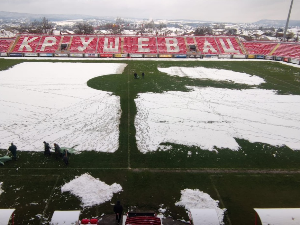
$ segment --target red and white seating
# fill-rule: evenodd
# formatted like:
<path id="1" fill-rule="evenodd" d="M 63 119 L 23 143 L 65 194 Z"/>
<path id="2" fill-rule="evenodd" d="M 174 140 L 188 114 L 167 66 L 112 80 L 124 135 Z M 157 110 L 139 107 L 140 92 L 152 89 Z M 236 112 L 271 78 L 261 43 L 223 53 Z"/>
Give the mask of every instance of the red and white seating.
<path id="1" fill-rule="evenodd" d="M 32 53 L 36 52 L 37 47 L 41 40 L 42 36 L 36 35 L 21 35 L 19 39 L 15 39 L 17 40 L 17 42 L 11 52 L 22 53 Z"/>
<path id="2" fill-rule="evenodd" d="M 97 49 L 98 37 L 96 36 L 73 36 L 71 44 L 69 49 L 70 53 L 96 53 Z"/>
<path id="3" fill-rule="evenodd" d="M 242 42 L 245 48 L 245 49 L 248 53 L 249 54 L 253 54 L 253 55 L 257 54 L 262 55 L 269 55 L 273 49 L 277 46 L 278 43 L 259 42 Z"/>
<path id="4" fill-rule="evenodd" d="M 196 37 L 195 40 L 196 38 L 197 45 L 200 52 L 202 54 L 206 55 L 210 54 L 214 54 L 216 55 L 220 54 L 220 52 L 217 44 L 214 38 L 215 37 Z"/>
<path id="5" fill-rule="evenodd" d="M 231 54 L 229 55 L 236 54 L 243 54 L 243 53 L 235 37 L 215 37 L 215 39 L 221 54 Z"/>
<path id="6" fill-rule="evenodd" d="M 97 53 L 111 53 L 109 54 L 121 53 L 121 37 L 117 36 L 107 36 L 103 37 L 104 36 L 100 37 L 99 38 L 97 49 Z"/>
<path id="7" fill-rule="evenodd" d="M 10 47 L 15 40 L 13 39 L 0 39 L 0 53 L 4 53 L 8 52 Z"/>
<path id="8" fill-rule="evenodd" d="M 187 50 L 184 38 L 182 37 L 157 37 L 157 41 L 158 53 L 161 54 L 186 54 L 187 52 Z"/>
<path id="9" fill-rule="evenodd" d="M 277 56 L 281 56 L 295 58 L 300 58 L 300 45 L 298 44 L 290 44 L 282 43 L 274 52 L 272 55 Z"/>
<path id="10" fill-rule="evenodd" d="M 42 37 L 37 47 L 36 52 L 39 53 L 55 53 L 59 48 L 60 42 L 63 36 L 42 36 Z"/>
<path id="11" fill-rule="evenodd" d="M 124 37 L 123 48 L 124 53 L 129 53 L 146 54 L 148 53 L 153 54 L 157 53 L 156 38 L 157 37 L 152 37 L 143 36 L 139 37 Z"/>
<path id="12" fill-rule="evenodd" d="M 24 34 L 14 39 L 0 39 L 0 53 L 8 52 L 17 53 L 55 53 L 61 49 L 61 44 L 67 44 L 70 53 L 89 53 L 112 54 L 125 53 L 132 54 L 168 54 L 172 55 L 179 54 L 188 54 L 190 45 L 195 45 L 200 54 L 207 55 L 232 54 L 244 54 L 238 41 L 235 37 L 221 36 L 172 37 L 140 36 L 122 36 L 74 35 L 60 36 Z M 300 58 L 300 44 L 296 43 L 253 42 L 247 42 L 245 41 L 241 43 L 246 51 L 245 54 L 262 55 L 275 55 L 296 58 Z M 14 49 L 10 49 L 12 45 Z"/>

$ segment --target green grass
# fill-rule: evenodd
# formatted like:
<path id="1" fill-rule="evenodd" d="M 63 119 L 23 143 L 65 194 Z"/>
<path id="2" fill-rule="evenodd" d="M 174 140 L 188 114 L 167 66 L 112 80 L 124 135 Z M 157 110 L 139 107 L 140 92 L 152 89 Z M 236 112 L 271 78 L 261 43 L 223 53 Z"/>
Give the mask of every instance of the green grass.
<path id="1" fill-rule="evenodd" d="M 300 200 L 300 193 L 299 189 L 300 175 L 249 175 L 245 170 L 249 169 L 258 171 L 264 169 L 300 170 L 300 151 L 294 151 L 285 146 L 274 146 L 264 143 L 251 143 L 246 140 L 236 139 L 240 146 L 239 151 L 233 151 L 229 149 L 217 149 L 213 151 L 171 143 L 162 143 L 172 145 L 172 150 L 166 151 L 160 151 L 144 154 L 139 152 L 136 145 L 134 121 L 137 111 L 134 101 L 138 94 L 149 92 L 161 93 L 167 91 L 189 91 L 185 86 L 192 86 L 237 89 L 249 89 L 253 86 L 207 80 L 203 81 L 189 78 L 172 77 L 158 71 L 158 67 L 182 66 L 191 67 L 202 67 L 232 70 L 262 77 L 267 81 L 256 88 L 276 90 L 278 94 L 292 95 L 300 95 L 300 69 L 277 63 L 266 61 L 259 62 L 185 61 L 82 61 L 79 63 L 124 63 L 128 64 L 123 73 L 93 78 L 88 81 L 88 86 L 99 90 L 108 91 L 120 97 L 122 113 L 120 127 L 119 149 L 114 153 L 85 152 L 70 157 L 70 164 L 67 168 L 60 160 L 56 160 L 54 156 L 45 157 L 42 152 L 18 152 L 19 160 L 8 162 L 0 168 L 0 181 L 4 183 L 2 189 L 6 191 L 0 195 L 0 208 L 16 208 L 16 224 L 37 224 L 46 223 L 50 219 L 54 210 L 82 209 L 81 218 L 101 215 L 102 213 L 111 214 L 112 204 L 120 198 L 126 211 L 133 207 L 157 211 L 162 203 L 167 210 L 166 214 L 178 219 L 188 220 L 185 210 L 181 207 L 175 206 L 175 202 L 180 200 L 180 191 L 186 188 L 199 189 L 211 195 L 213 199 L 222 201 L 228 210 L 228 215 L 233 225 L 238 224 L 254 224 L 254 207 L 298 207 Z M 83 210 L 79 200 L 68 193 L 61 194 L 60 187 L 65 183 L 88 171 L 93 176 L 108 184 L 119 183 L 123 187 L 123 191 L 113 197 L 112 201 Z M 21 62 L 31 62 L 36 60 L 10 60 L 0 59 L 0 70 L 5 70 Z M 132 75 L 135 70 L 139 75 L 145 71 L 145 79 L 134 80 Z M 222 173 L 223 169 L 239 170 L 241 174 L 233 175 Z M 216 176 L 203 172 L 206 168 L 218 169 Z M 0 155 L 6 154 L 6 150 L 0 150 Z M 188 152 L 193 153 L 189 158 Z M 194 172 L 187 172 L 192 168 Z M 225 220 L 228 225 L 227 216 Z"/>

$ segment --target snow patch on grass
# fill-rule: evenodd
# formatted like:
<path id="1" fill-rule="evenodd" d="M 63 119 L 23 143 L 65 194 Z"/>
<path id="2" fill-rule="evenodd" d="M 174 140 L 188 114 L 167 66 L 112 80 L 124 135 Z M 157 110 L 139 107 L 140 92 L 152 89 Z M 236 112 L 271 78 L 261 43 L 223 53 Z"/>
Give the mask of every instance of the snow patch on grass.
<path id="1" fill-rule="evenodd" d="M 143 153 L 160 150 L 168 150 L 161 147 L 161 143 L 171 143 L 180 144 L 188 146 L 197 146 L 203 149 L 212 150 L 216 147 L 221 148 L 228 148 L 234 150 L 238 150 L 239 146 L 235 139 L 236 138 L 248 140 L 253 143 L 256 142 L 267 143 L 271 145 L 278 146 L 286 145 L 292 149 L 296 150 L 300 150 L 300 137 L 299 133 L 300 121 L 300 96 L 286 95 L 276 95 L 276 92 L 271 90 L 252 89 L 246 90 L 235 90 L 216 88 L 209 88 L 191 87 L 191 92 L 181 92 L 171 91 L 160 94 L 156 93 L 140 93 L 135 101 L 137 108 L 137 114 L 135 120 L 137 147 Z"/>
<path id="2" fill-rule="evenodd" d="M 70 192 L 81 200 L 83 208 L 84 207 L 92 207 L 92 206 L 101 204 L 112 199 L 113 195 L 114 194 L 122 191 L 122 186 L 116 183 L 115 183 L 111 185 L 108 185 L 97 178 L 95 178 L 90 175 L 86 173 L 82 175 L 78 177 L 77 177 L 68 183 L 67 183 L 61 187 L 61 192 Z"/>
<path id="3" fill-rule="evenodd" d="M 220 81 L 226 81 L 243 84 L 254 85 L 258 85 L 266 82 L 261 78 L 257 76 L 254 76 L 244 73 L 221 69 L 216 69 L 201 67 L 170 67 L 168 68 L 158 68 L 158 70 L 172 76 L 187 77 L 195 79 L 206 79 Z"/>

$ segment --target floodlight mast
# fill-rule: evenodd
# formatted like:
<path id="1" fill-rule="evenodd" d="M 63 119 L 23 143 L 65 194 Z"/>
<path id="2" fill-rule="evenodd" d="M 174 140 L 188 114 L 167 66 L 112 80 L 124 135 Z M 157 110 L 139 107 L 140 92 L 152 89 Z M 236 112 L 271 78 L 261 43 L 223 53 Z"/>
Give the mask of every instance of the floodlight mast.
<path id="1" fill-rule="evenodd" d="M 292 10 L 293 2 L 295 0 L 291 0 L 291 3 L 288 16 L 285 28 L 283 39 L 285 42 L 286 38 L 286 35 L 287 31 L 290 18 L 291 10 Z"/>

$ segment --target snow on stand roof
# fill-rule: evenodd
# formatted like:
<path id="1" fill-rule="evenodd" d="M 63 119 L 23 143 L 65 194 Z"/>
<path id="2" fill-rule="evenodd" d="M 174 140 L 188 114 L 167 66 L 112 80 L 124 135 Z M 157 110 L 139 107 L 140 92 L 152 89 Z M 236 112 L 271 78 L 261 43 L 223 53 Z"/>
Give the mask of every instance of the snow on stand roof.
<path id="1" fill-rule="evenodd" d="M 300 208 L 254 208 L 260 218 L 262 225 L 299 225 L 300 223 Z"/>

